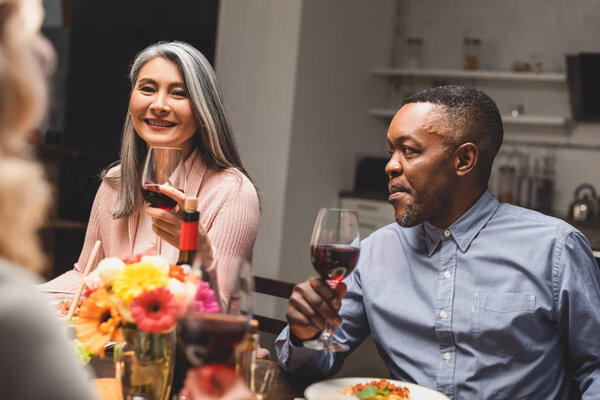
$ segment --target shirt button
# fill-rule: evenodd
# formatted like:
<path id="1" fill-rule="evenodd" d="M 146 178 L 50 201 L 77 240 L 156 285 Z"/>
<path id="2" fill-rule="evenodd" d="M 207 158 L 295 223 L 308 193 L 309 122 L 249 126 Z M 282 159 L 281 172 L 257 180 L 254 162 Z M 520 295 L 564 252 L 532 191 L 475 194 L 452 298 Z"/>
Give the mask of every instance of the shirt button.
<path id="1" fill-rule="evenodd" d="M 445 352 L 447 353 L 444 353 L 443 358 L 446 360 L 450 360 L 451 358 L 451 354 L 449 352 Z"/>
<path id="2" fill-rule="evenodd" d="M 450 230 L 445 230 L 444 232 L 444 236 L 449 237 L 451 234 Z"/>
<path id="3" fill-rule="evenodd" d="M 447 313 L 445 311 L 441 311 L 439 314 L 439 316 L 443 319 L 445 319 L 447 317 Z"/>
<path id="4" fill-rule="evenodd" d="M 445 271 L 444 271 L 443 275 L 445 279 L 449 279 L 451 277 L 451 273 L 447 270 Z"/>

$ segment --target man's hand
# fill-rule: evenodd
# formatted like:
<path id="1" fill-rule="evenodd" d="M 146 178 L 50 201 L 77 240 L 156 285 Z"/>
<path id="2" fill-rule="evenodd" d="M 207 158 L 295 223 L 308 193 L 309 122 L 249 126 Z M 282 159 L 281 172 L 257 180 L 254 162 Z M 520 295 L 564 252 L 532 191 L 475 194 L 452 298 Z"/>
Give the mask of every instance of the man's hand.
<path id="1" fill-rule="evenodd" d="M 304 340 L 309 339 L 313 337 L 325 328 L 325 321 L 327 320 L 334 326 L 339 326 L 342 321 L 338 313 L 341 306 L 341 299 L 344 295 L 346 291 L 346 285 L 342 282 L 333 290 L 323 280 L 317 277 L 311 277 L 306 281 L 295 286 L 292 294 L 290 297 L 286 317 L 290 327 L 291 332 L 297 337 Z"/>

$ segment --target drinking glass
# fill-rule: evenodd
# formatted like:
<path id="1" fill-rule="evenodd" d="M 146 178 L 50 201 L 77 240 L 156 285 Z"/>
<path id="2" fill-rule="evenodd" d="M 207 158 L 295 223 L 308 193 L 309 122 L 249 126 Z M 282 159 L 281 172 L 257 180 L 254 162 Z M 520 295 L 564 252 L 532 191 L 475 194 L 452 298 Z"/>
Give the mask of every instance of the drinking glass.
<path id="1" fill-rule="evenodd" d="M 210 270 L 217 271 L 223 270 L 228 272 L 218 280 L 221 286 L 216 286 L 216 275 L 202 270 L 203 279 L 199 283 L 195 297 L 190 303 L 185 313 L 180 319 L 180 344 L 187 360 L 187 375 L 195 377 L 194 385 L 202 388 L 213 387 L 209 383 L 217 381 L 225 386 L 214 390 L 224 390 L 236 380 L 236 350 L 248 331 L 252 314 L 253 300 L 253 285 L 252 268 L 249 262 L 220 258 L 214 263 L 227 263 L 227 265 L 213 265 Z M 220 291 L 228 296 L 219 296 Z"/>
<path id="2" fill-rule="evenodd" d="M 360 240 L 358 220 L 358 212 L 350 210 L 329 208 L 321 208 L 316 220 L 312 235 L 310 248 L 312 265 L 330 288 L 335 289 L 344 278 L 349 275 L 358 261 L 360 249 Z M 349 346 L 335 341 L 333 337 L 334 329 L 328 321 L 321 335 L 318 339 L 304 342 L 304 346 L 316 350 L 326 350 L 338 352 L 349 350 Z"/>
<path id="3" fill-rule="evenodd" d="M 184 165 L 183 152 L 181 148 L 158 147 L 150 147 L 147 154 L 142 175 L 142 191 L 144 199 L 148 202 L 151 207 L 156 207 L 165 210 L 172 210 L 177 204 L 175 200 L 159 191 L 159 185 L 169 185 L 178 190 L 183 192 L 185 184 L 185 170 Z M 158 236 L 157 245 L 157 251 L 161 254 L 161 240 Z"/>

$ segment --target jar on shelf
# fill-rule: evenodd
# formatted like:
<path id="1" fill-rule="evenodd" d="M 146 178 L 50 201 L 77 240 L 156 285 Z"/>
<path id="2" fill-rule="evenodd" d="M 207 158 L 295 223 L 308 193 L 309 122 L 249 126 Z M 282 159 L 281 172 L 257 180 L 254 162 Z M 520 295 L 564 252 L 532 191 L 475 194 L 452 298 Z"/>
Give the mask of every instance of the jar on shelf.
<path id="1" fill-rule="evenodd" d="M 463 68 L 466 70 L 473 70 L 478 69 L 479 65 L 479 56 L 481 41 L 479 38 L 471 37 L 466 37 L 464 40 L 464 57 Z"/>
<path id="2" fill-rule="evenodd" d="M 416 37 L 409 37 L 406 41 L 406 60 L 405 64 L 406 68 L 414 69 L 423 67 L 422 55 L 423 39 Z"/>

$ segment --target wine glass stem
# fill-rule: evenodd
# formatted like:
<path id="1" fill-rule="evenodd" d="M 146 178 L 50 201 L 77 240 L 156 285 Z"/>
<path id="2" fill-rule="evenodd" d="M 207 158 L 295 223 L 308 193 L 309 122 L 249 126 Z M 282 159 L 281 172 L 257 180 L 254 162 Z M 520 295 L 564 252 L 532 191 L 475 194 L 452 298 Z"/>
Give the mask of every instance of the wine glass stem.
<path id="1" fill-rule="evenodd" d="M 322 342 L 326 344 L 330 344 L 333 340 L 334 328 L 329 321 L 325 321 L 325 327 L 322 333 L 321 340 Z"/>

